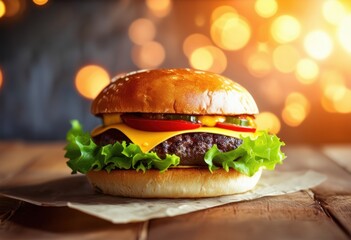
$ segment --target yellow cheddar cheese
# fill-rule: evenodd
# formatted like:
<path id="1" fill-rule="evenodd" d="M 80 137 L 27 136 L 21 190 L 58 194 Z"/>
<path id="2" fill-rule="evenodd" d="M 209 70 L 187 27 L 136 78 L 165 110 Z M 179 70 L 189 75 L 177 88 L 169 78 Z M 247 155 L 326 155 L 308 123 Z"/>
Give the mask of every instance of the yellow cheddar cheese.
<path id="1" fill-rule="evenodd" d="M 108 126 L 100 126 L 93 130 L 91 134 L 93 137 L 102 133 L 110 129 L 116 129 L 122 132 L 135 144 L 139 145 L 143 152 L 147 152 L 162 142 L 174 136 L 186 133 L 203 132 L 223 135 L 233 137 L 239 138 L 243 137 L 250 136 L 254 138 L 256 137 L 256 133 L 252 133 L 240 132 L 219 128 L 215 127 L 200 127 L 195 129 L 189 130 L 176 131 L 158 132 L 141 131 L 141 130 L 134 129 L 122 123 L 117 124 L 113 124 Z"/>

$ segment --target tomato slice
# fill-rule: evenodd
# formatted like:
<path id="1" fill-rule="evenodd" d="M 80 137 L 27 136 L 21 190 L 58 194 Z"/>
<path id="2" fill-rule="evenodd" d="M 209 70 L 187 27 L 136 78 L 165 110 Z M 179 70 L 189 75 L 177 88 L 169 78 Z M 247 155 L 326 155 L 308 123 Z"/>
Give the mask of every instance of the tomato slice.
<path id="1" fill-rule="evenodd" d="M 201 127 L 201 123 L 193 123 L 188 121 L 182 120 L 169 120 L 147 119 L 143 118 L 128 116 L 123 116 L 122 114 L 122 118 L 125 124 L 131 127 L 139 130 L 156 132 L 169 131 L 173 131 L 188 130 L 195 129 Z"/>
<path id="2" fill-rule="evenodd" d="M 233 124 L 228 123 L 224 123 L 218 122 L 216 123 L 216 127 L 221 128 L 222 128 L 235 131 L 246 132 L 255 132 L 256 130 L 256 128 L 252 127 L 241 126 Z"/>

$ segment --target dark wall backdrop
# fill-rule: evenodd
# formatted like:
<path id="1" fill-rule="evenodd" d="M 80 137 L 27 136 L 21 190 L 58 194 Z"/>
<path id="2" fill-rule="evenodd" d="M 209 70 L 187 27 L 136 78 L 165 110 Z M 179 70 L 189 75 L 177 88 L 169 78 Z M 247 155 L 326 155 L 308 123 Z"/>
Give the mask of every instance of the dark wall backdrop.
<path id="1" fill-rule="evenodd" d="M 133 20 L 142 17 L 152 17 L 157 28 L 156 40 L 163 44 L 166 51 L 166 58 L 160 67 L 189 67 L 189 63 L 182 50 L 182 45 L 186 36 L 194 32 L 209 34 L 206 25 L 199 27 L 193 25 L 194 15 L 209 16 L 214 8 L 220 4 L 233 4 L 240 11 L 251 1 L 174 1 L 171 13 L 163 18 L 153 18 L 148 11 L 144 1 L 130 1 L 126 0 L 116 1 L 66 1 L 52 0 L 44 6 L 39 7 L 26 0 L 25 9 L 17 16 L 10 18 L 0 18 L 0 68 L 3 74 L 3 84 L 0 90 L 0 140 L 11 139 L 36 140 L 63 140 L 71 119 L 79 119 L 88 131 L 101 122 L 90 114 L 90 101 L 80 96 L 74 86 L 75 75 L 80 68 L 88 64 L 96 64 L 104 67 L 112 76 L 117 73 L 138 70 L 131 58 L 132 44 L 128 36 L 128 27 Z M 286 96 L 290 91 L 300 91 L 310 98 L 311 110 L 305 121 L 298 127 L 288 127 L 281 119 L 282 127 L 279 134 L 286 142 L 301 143 L 349 142 L 351 115 L 347 114 L 328 113 L 320 106 L 316 85 L 302 86 L 281 81 L 280 78 L 292 78 L 292 76 L 278 75 L 273 83 L 262 79 L 258 80 L 249 74 L 243 63 L 245 51 L 228 52 L 228 66 L 223 75 L 236 80 L 250 90 L 256 100 L 261 111 L 271 111 L 279 117 L 284 104 L 284 97 L 273 100 L 268 97 L 272 95 Z M 243 10 L 243 14 L 250 16 L 250 12 Z M 254 38 L 249 44 L 255 45 Z M 303 10 L 304 6 L 298 8 Z"/>
<path id="2" fill-rule="evenodd" d="M 99 121 L 89 114 L 90 101 L 80 97 L 74 87 L 74 79 L 78 69 L 84 65 L 94 63 L 102 66 L 111 72 L 135 70 L 130 58 L 130 42 L 126 33 L 130 22 L 143 12 L 143 8 L 139 7 L 144 2 L 110 1 L 52 1 L 43 9 L 39 8 L 28 3 L 24 13 L 16 19 L 6 19 L 0 23 L 0 65 L 3 71 L 4 79 L 3 87 L 0 92 L 0 135 L 2 139 L 14 138 L 29 139 L 63 139 L 69 126 L 69 120 L 75 118 L 80 119 L 87 128 L 91 127 Z"/>

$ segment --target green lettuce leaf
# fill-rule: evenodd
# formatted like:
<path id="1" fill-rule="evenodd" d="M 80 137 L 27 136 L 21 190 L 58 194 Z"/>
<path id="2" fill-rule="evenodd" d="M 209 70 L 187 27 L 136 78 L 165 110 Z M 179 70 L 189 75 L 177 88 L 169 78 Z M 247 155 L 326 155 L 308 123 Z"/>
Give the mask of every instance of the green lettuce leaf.
<path id="1" fill-rule="evenodd" d="M 221 167 L 227 171 L 231 168 L 249 176 L 253 175 L 261 168 L 270 170 L 274 170 L 276 164 L 281 164 L 286 157 L 284 153 L 281 151 L 281 147 L 285 145 L 276 135 L 269 134 L 265 131 L 259 131 L 256 139 L 252 139 L 249 137 L 242 137 L 243 143 L 237 148 L 228 152 L 221 152 L 215 144 L 205 155 L 204 160 L 208 165 L 211 172 Z"/>
<path id="2" fill-rule="evenodd" d="M 138 145 L 134 144 L 126 144 L 126 142 L 110 144 L 103 146 L 96 145 L 91 138 L 89 133 L 83 131 L 82 127 L 76 119 L 71 122 L 72 127 L 68 132 L 66 138 L 67 143 L 65 147 L 66 152 L 65 157 L 68 158 L 67 165 L 72 169 L 72 173 L 80 172 L 84 174 L 93 170 L 105 170 L 109 172 L 115 169 L 131 169 L 140 170 L 144 172 L 150 169 L 157 169 L 163 172 L 171 167 L 179 165 L 180 161 L 179 156 L 167 154 L 163 160 L 154 152 L 143 153 Z M 227 172 L 231 168 L 236 170 L 244 174 L 251 176 L 261 168 L 273 170 L 276 164 L 281 164 L 286 155 L 279 150 L 285 144 L 276 136 L 263 131 L 258 133 L 256 140 L 249 137 L 242 137 L 243 142 L 237 149 L 227 152 L 221 152 L 216 145 L 207 151 L 204 158 L 211 172 L 219 168 L 224 168 Z"/>
<path id="3" fill-rule="evenodd" d="M 144 153 L 141 151 L 140 147 L 134 144 L 126 144 L 125 142 L 105 145 L 101 147 L 95 144 L 88 133 L 83 132 L 81 125 L 76 119 L 71 122 L 72 127 L 68 132 L 66 138 L 67 143 L 65 147 L 66 152 L 65 157 L 68 158 L 67 165 L 72 169 L 72 173 L 76 173 L 79 172 L 84 174 L 92 170 L 103 170 L 110 171 L 116 169 L 132 169 L 145 171 L 149 169 L 157 169 L 162 172 L 167 170 L 169 167 L 178 165 L 180 161 L 179 156 L 167 154 L 165 158 L 161 159 L 157 154 L 152 152 Z"/>

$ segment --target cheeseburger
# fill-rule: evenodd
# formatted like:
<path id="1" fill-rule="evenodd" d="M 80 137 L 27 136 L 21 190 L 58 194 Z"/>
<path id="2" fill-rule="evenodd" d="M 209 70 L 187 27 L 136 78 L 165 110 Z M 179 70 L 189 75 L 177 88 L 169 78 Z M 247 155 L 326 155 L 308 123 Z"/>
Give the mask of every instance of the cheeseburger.
<path id="1" fill-rule="evenodd" d="M 91 113 L 102 119 L 102 124 L 89 133 L 84 133 L 78 121 L 72 121 L 72 129 L 67 133 L 66 158 L 68 158 L 67 165 L 72 169 L 72 173 L 84 173 L 93 187 L 100 192 L 112 195 L 143 198 L 191 198 L 210 197 L 240 193 L 253 189 L 259 180 L 263 169 L 273 170 L 276 164 L 281 164 L 285 156 L 280 149 L 284 144 L 277 136 L 266 131 L 257 131 L 254 120 L 258 110 L 256 103 L 248 91 L 236 82 L 217 74 L 189 69 L 162 69 L 133 72 L 114 79 L 92 102 Z"/>

